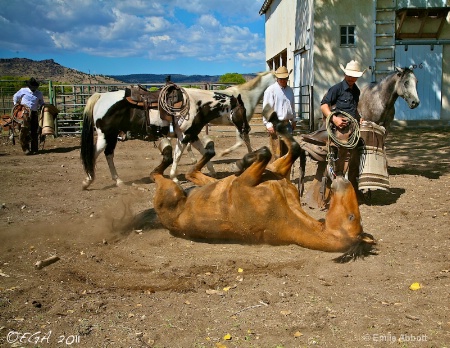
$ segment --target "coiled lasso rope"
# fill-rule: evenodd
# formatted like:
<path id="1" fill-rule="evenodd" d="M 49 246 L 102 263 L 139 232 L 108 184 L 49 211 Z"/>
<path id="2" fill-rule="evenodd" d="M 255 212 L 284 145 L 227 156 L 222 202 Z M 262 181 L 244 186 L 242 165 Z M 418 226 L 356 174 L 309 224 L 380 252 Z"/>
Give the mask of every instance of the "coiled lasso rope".
<path id="1" fill-rule="evenodd" d="M 355 148 L 358 143 L 360 136 L 360 131 L 359 122 L 353 117 L 349 114 L 343 111 L 336 110 L 332 112 L 327 116 L 326 123 L 326 129 L 329 137 L 336 145 L 351 149 Z M 343 114 L 349 123 L 349 126 L 352 131 L 346 143 L 337 138 L 332 128 L 333 124 L 332 117 L 337 114 Z"/>
<path id="2" fill-rule="evenodd" d="M 345 112 L 336 110 L 332 112 L 327 116 L 326 123 L 326 128 L 328 135 L 329 140 L 327 143 L 327 160 L 328 164 L 327 169 L 330 178 L 334 178 L 336 175 L 334 168 L 336 162 L 339 158 L 335 158 L 334 153 L 331 148 L 331 143 L 330 139 L 338 146 L 343 147 L 348 149 L 352 149 L 356 147 L 359 141 L 360 133 L 359 122 L 349 114 Z M 332 121 L 332 117 L 336 114 L 341 114 L 350 122 L 349 126 L 352 131 L 346 143 L 337 138 L 332 128 L 334 125 Z"/>
<path id="3" fill-rule="evenodd" d="M 179 87 L 174 84 L 167 84 L 161 89 L 159 99 L 159 107 L 163 109 L 167 113 L 172 116 L 178 117 L 182 117 L 184 119 L 188 119 L 185 117 L 189 114 L 190 102 L 189 97 L 187 93 L 184 88 Z M 181 107 L 176 107 L 173 105 L 171 105 L 167 102 L 168 92 L 170 88 L 179 89 L 182 93 L 183 97 L 183 101 Z"/>

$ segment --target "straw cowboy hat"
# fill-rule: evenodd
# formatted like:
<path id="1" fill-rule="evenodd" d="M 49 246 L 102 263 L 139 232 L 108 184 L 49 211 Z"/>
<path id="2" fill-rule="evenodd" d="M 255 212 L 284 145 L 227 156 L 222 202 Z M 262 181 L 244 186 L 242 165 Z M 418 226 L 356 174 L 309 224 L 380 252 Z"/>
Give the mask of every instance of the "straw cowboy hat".
<path id="1" fill-rule="evenodd" d="M 362 72 L 361 70 L 360 63 L 354 60 L 352 60 L 348 63 L 347 64 L 345 68 L 344 68 L 342 64 L 340 64 L 340 67 L 344 72 L 347 76 L 355 77 L 358 78 L 362 76 L 366 70 L 365 68 Z"/>
<path id="2" fill-rule="evenodd" d="M 275 76 L 278 78 L 288 78 L 288 77 L 292 71 L 292 68 L 290 72 L 288 72 L 287 68 L 284 66 L 280 66 L 275 72 Z"/>
<path id="3" fill-rule="evenodd" d="M 35 87 L 35 88 L 39 87 L 39 82 L 37 82 L 35 78 L 32 77 L 28 82 L 27 80 L 27 86 L 30 87 Z"/>

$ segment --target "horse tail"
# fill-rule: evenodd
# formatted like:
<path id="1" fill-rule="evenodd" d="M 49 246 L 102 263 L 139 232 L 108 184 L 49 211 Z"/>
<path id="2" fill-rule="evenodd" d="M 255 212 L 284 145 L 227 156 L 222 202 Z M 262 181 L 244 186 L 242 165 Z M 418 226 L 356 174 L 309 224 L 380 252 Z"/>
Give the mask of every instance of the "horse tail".
<path id="1" fill-rule="evenodd" d="M 101 96 L 101 93 L 94 93 L 88 100 L 83 113 L 83 124 L 81 136 L 81 150 L 80 155 L 83 166 L 85 171 L 90 177 L 93 180 L 95 176 L 95 160 L 94 137 L 94 133 L 93 112 L 94 106 Z"/>

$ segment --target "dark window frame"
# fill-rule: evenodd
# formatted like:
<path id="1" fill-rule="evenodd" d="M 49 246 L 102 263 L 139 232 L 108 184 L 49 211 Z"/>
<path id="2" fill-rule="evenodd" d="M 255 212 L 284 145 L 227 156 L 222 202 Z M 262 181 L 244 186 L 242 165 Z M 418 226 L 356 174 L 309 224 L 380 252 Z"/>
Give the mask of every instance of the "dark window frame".
<path id="1" fill-rule="evenodd" d="M 340 28 L 340 47 L 355 47 L 356 45 L 356 25 L 341 25 Z"/>

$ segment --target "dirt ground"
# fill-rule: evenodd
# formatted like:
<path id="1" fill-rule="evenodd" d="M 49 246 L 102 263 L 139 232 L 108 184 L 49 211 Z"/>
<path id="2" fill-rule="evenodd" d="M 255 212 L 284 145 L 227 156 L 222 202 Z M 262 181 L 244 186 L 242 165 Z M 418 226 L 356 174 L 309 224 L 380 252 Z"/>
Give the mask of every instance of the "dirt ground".
<path id="1" fill-rule="evenodd" d="M 0 347 L 263 347 L 450 347 L 450 129 L 441 130 L 393 130 L 387 141 L 391 192 L 373 191 L 371 201 L 360 206 L 365 231 L 377 238 L 379 254 L 345 264 L 334 263 L 332 259 L 340 255 L 309 250 L 296 246 L 281 246 L 199 243 L 173 237 L 158 222 L 152 209 L 154 187 L 147 175 L 160 161 L 159 151 L 152 144 L 134 139 L 118 144 L 115 161 L 125 185 L 119 189 L 112 184 L 104 155 L 100 157 L 97 167 L 97 178 L 88 191 L 80 190 L 84 175 L 79 158 L 79 138 L 64 137 L 47 140 L 44 150 L 37 156 L 23 156 L 18 146 L 2 143 L 0 147 L 1 179 L 0 208 Z M 228 175 L 233 162 L 246 152 L 243 147 L 231 155 L 213 160 L 220 176 Z M 223 149 L 234 142 L 234 136 L 215 136 L 217 150 Z M 61 260 L 41 269 L 35 269 L 36 262 L 57 255 Z M 256 134 L 251 137 L 255 148 L 268 144 L 266 137 Z M 306 211 L 317 219 L 324 218 L 325 212 L 305 207 Z M 311 182 L 314 164 L 308 161 L 306 190 Z M 179 172 L 184 173 L 189 168 L 188 157 L 184 157 Z M 420 283 L 420 290 L 410 290 L 412 283 Z M 298 180 L 298 167 L 292 178 Z"/>

